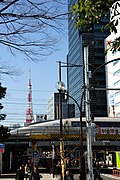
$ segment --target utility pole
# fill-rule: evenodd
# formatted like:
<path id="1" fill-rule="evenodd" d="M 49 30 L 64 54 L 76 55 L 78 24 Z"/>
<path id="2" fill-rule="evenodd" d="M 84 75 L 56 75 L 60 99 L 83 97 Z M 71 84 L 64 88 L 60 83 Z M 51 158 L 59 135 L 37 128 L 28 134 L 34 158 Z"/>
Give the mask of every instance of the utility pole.
<path id="1" fill-rule="evenodd" d="M 89 80 L 90 74 L 88 64 L 88 46 L 84 47 L 84 60 L 85 76 L 85 99 L 86 115 L 86 120 L 87 136 L 87 158 L 88 170 L 88 174 L 87 172 L 88 178 L 89 180 L 93 180 L 94 179 L 93 174 L 93 165 L 92 150 L 92 128 L 91 124 L 90 109 L 90 102 L 89 87 Z"/>

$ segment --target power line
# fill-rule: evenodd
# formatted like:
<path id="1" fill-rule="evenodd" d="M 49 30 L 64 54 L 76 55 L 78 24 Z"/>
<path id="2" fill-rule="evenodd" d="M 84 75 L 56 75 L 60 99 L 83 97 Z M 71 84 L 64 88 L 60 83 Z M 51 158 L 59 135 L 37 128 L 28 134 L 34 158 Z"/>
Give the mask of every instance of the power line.
<path id="1" fill-rule="evenodd" d="M 53 90 L 33 90 L 32 88 L 32 92 L 37 92 L 46 93 L 50 92 L 50 93 L 55 91 Z M 19 90 L 11 89 L 9 90 L 8 88 L 8 91 L 12 91 L 19 92 L 19 91 L 24 92 L 28 92 L 27 88 L 26 90 Z"/>
<path id="2" fill-rule="evenodd" d="M 7 98 L 8 99 L 11 101 L 16 101 L 17 100 L 18 101 L 22 101 L 27 99 L 25 98 L 17 98 L 19 97 L 15 98 L 5 97 L 4 102 Z M 49 100 L 47 98 L 45 99 L 32 98 L 32 100 L 37 101 L 35 100 L 40 101 L 44 101 Z"/>
<path id="3" fill-rule="evenodd" d="M 24 103 L 18 103 L 14 102 L 16 103 L 12 102 L 3 102 L 1 103 L 8 104 L 15 104 L 19 105 L 17 104 L 22 105 L 27 105 L 28 102 Z M 37 104 L 31 103 L 34 105 L 48 105 L 46 104 Z"/>

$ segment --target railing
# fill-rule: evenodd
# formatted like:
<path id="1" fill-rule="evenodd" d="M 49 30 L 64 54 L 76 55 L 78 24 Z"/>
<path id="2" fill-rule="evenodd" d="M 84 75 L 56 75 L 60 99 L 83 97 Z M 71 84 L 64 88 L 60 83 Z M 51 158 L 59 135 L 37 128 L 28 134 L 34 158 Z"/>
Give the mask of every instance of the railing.
<path id="1" fill-rule="evenodd" d="M 115 177 L 120 177 L 120 170 L 116 169 L 113 169 L 112 171 L 112 175 Z"/>

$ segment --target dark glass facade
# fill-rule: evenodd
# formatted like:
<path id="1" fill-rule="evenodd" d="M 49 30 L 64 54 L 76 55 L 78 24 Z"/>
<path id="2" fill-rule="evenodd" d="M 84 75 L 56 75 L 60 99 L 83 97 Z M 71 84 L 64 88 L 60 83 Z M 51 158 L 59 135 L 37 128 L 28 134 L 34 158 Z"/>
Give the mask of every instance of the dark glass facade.
<path id="1" fill-rule="evenodd" d="M 60 95 L 59 93 L 55 93 L 49 98 L 47 106 L 47 119 L 50 120 L 60 119 Z M 70 118 L 74 118 L 75 116 L 75 105 L 73 104 L 69 104 L 67 103 L 67 99 L 65 99 L 64 95 L 62 98 L 62 117 L 63 119 Z"/>
<path id="2" fill-rule="evenodd" d="M 84 53 L 83 55 L 84 46 L 88 45 L 89 49 L 89 55 L 88 59 L 89 63 L 89 70 L 90 70 L 92 74 L 96 68 L 105 63 L 104 42 L 105 38 L 109 35 L 109 31 L 107 30 L 103 32 L 101 30 L 102 25 L 109 21 L 109 17 L 104 18 L 102 24 L 94 24 L 92 27 L 91 31 L 89 33 L 81 32 L 83 31 L 79 32 L 78 31 L 75 27 L 75 20 L 72 19 L 72 15 L 70 14 L 68 18 L 68 45 L 69 51 L 68 49 L 67 63 L 69 64 L 79 65 L 83 65 L 80 67 L 68 67 L 67 70 L 67 84 L 68 92 L 80 105 L 80 100 L 82 95 L 84 84 L 84 59 L 83 61 Z M 95 117 L 103 117 L 107 116 L 107 100 L 106 91 L 90 91 L 90 97 L 91 115 Z M 96 72 L 92 77 L 90 80 L 90 86 L 105 88 L 106 87 L 106 83 L 105 66 L 103 66 L 103 67 L 96 71 Z M 74 1 L 69 0 L 68 3 L 68 10 L 76 1 L 77 0 L 72 0 Z M 76 105 L 76 111 L 75 116 L 78 117 L 79 115 L 79 111 Z M 71 98 L 70 100 L 69 98 L 69 103 L 74 103 Z M 84 102 L 83 104 L 83 112 L 84 110 Z"/>

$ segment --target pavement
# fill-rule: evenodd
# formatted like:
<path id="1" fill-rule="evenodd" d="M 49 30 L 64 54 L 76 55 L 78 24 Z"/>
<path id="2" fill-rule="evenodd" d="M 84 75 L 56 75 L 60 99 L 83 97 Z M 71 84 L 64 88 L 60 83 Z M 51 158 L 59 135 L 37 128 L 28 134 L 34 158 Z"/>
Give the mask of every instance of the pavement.
<path id="1" fill-rule="evenodd" d="M 60 178 L 60 176 L 58 175 L 54 175 L 54 179 L 52 174 L 45 174 L 41 173 L 42 177 L 41 180 L 59 180 Z M 15 180 L 15 174 L 1 174 L 0 179 L 1 180 Z M 78 175 L 74 175 L 75 180 L 79 180 L 79 176 Z M 25 177 L 24 180 L 26 180 Z M 28 180 L 29 180 L 29 179 L 28 178 Z"/>
<path id="2" fill-rule="evenodd" d="M 3 174 L 0 176 L 0 180 L 15 180 L 15 174 Z M 54 177 L 54 179 L 52 173 L 51 175 L 49 174 L 42 174 L 41 172 L 42 178 L 40 179 L 45 180 L 57 180 L 58 178 L 59 177 Z M 24 180 L 26 180 L 25 177 Z M 26 179 L 29 180 L 29 179 L 30 178 Z"/>
<path id="3" fill-rule="evenodd" d="M 118 177 L 108 174 L 101 174 L 101 177 L 105 180 L 120 180 L 120 177 Z"/>
<path id="4" fill-rule="evenodd" d="M 48 174 L 42 174 L 41 172 L 42 177 L 41 180 L 59 180 L 59 176 L 58 175 L 53 178 L 53 175 L 51 174 L 52 175 Z M 116 177 L 112 175 L 108 174 L 101 174 L 101 176 L 103 179 L 104 180 L 120 180 L 120 177 Z M 0 180 L 15 180 L 15 175 L 13 174 L 8 174 L 10 175 L 6 174 L 2 174 L 0 177 Z M 74 179 L 77 180 L 79 180 L 79 176 L 78 175 L 74 175 Z M 25 178 L 24 180 L 26 180 Z"/>
<path id="5" fill-rule="evenodd" d="M 15 180 L 15 175 L 11 174 L 7 175 L 8 174 L 3 174 L 0 176 L 0 180 L 6 180 L 10 179 L 11 180 Z M 56 176 L 54 179 L 53 176 L 54 175 L 46 174 L 41 174 L 42 176 L 42 180 L 57 180 Z M 25 177 L 24 180 L 26 180 Z M 29 178 L 27 179 L 29 180 Z"/>

